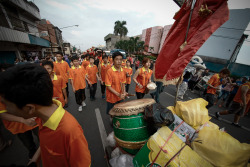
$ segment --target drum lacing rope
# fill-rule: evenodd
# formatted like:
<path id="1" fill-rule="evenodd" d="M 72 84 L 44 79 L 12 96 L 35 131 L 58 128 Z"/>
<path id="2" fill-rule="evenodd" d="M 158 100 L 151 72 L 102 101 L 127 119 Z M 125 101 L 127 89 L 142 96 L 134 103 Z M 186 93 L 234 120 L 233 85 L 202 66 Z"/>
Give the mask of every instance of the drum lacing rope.
<path id="1" fill-rule="evenodd" d="M 160 147 L 160 150 L 155 158 L 151 164 L 150 167 L 152 167 L 154 163 L 157 159 L 161 151 L 165 152 L 166 154 L 167 152 L 167 150 L 163 150 L 163 149 L 169 140 L 172 136 L 175 131 L 185 122 L 183 120 L 172 132 L 168 137 L 166 141 L 163 146 Z"/>

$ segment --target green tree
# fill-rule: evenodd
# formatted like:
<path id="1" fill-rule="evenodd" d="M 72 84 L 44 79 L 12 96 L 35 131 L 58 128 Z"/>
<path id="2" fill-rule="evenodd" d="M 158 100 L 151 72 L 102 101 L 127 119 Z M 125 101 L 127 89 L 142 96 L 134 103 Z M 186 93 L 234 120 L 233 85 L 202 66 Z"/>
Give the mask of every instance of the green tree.
<path id="1" fill-rule="evenodd" d="M 126 25 L 126 21 L 121 21 L 117 20 L 115 23 L 114 30 L 114 34 L 117 35 L 118 35 L 119 33 L 120 37 L 121 40 L 122 36 L 126 36 L 128 32 L 128 30 L 126 26 L 124 25 Z"/>

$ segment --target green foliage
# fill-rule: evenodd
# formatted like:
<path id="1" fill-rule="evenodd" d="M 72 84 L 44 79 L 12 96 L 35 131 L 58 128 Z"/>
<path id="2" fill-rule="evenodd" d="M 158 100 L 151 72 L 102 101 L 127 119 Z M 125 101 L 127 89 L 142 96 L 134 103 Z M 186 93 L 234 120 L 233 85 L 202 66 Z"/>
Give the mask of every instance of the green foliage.
<path id="1" fill-rule="evenodd" d="M 144 48 L 145 48 L 144 43 L 144 41 L 139 41 L 139 37 L 132 37 L 128 40 L 121 40 L 117 42 L 116 41 L 115 48 L 118 49 L 122 49 L 129 53 L 133 53 L 135 54 L 141 52 L 143 52 Z"/>
<path id="2" fill-rule="evenodd" d="M 140 55 L 136 55 L 137 58 L 138 56 L 139 61 L 142 61 L 144 57 L 146 57 L 152 60 L 156 60 L 156 57 L 154 56 Z"/>
<path id="3" fill-rule="evenodd" d="M 128 32 L 128 30 L 126 26 L 124 25 L 126 25 L 126 21 L 121 21 L 117 20 L 115 23 L 114 30 L 114 34 L 117 35 L 118 35 L 119 33 L 120 37 L 121 40 L 122 36 L 126 36 Z"/>

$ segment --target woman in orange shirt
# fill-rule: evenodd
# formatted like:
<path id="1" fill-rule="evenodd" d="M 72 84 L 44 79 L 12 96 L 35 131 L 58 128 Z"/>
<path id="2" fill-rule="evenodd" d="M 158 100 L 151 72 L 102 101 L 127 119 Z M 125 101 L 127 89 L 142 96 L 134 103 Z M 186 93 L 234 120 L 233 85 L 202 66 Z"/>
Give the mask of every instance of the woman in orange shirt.
<path id="1" fill-rule="evenodd" d="M 108 58 L 105 54 L 102 58 L 103 62 L 99 64 L 99 77 L 101 81 L 101 86 L 102 98 L 105 99 L 105 88 L 106 90 L 105 81 L 105 77 L 108 69 L 112 67 L 111 66 L 108 61 Z"/>
<path id="2" fill-rule="evenodd" d="M 131 77 L 133 73 L 133 71 L 131 67 L 131 62 L 128 60 L 126 63 L 126 65 L 124 69 L 124 70 L 126 74 L 126 91 L 128 94 L 130 83 L 131 85 Z"/>
<path id="3" fill-rule="evenodd" d="M 152 70 L 149 69 L 150 65 L 150 59 L 148 58 L 144 58 L 142 62 L 143 67 L 138 69 L 134 75 L 133 79 L 136 84 L 136 88 L 135 89 L 137 97 L 137 99 L 141 99 L 145 96 L 145 92 L 147 84 L 152 81 L 151 80 Z"/>

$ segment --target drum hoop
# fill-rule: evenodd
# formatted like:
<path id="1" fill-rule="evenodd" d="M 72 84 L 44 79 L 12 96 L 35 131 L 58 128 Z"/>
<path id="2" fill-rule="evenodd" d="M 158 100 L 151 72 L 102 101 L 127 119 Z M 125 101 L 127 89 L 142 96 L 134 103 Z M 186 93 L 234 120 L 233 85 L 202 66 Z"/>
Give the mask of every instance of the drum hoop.
<path id="1" fill-rule="evenodd" d="M 133 119 L 143 117 L 143 115 L 139 116 L 126 118 L 123 118 L 115 116 L 114 118 L 119 119 Z"/>
<path id="2" fill-rule="evenodd" d="M 135 130 L 139 129 L 146 128 L 146 126 L 144 126 L 136 128 L 120 128 L 116 127 L 113 123 L 113 127 L 117 128 L 115 129 L 126 130 Z"/>
<path id="3" fill-rule="evenodd" d="M 137 142 L 132 142 L 124 141 L 120 139 L 119 140 L 116 136 L 114 137 L 118 145 L 124 148 L 131 149 L 139 149 L 146 143 L 148 139 L 143 141 Z"/>

